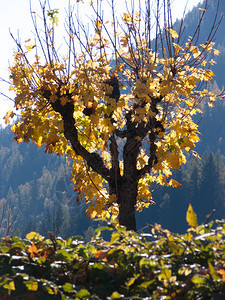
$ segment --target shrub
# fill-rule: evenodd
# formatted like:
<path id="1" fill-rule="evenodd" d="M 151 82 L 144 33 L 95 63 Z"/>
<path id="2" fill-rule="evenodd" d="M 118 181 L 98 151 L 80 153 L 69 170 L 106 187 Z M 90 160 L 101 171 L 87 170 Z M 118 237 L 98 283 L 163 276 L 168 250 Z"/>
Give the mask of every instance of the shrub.
<path id="1" fill-rule="evenodd" d="M 0 239 L 0 291 L 1 299 L 132 299 L 219 299 L 225 296 L 225 219 L 203 225 L 192 227 L 184 235 L 174 234 L 156 224 L 148 233 L 138 233 L 127 231 L 122 226 L 115 229 L 113 224 L 98 229 L 91 241 L 85 244 L 81 237 L 77 236 L 64 240 L 49 233 L 49 240 L 32 231 L 24 240 L 14 236 L 10 236 Z M 111 238 L 109 242 L 102 238 L 102 230 L 107 230 L 111 232 Z"/>

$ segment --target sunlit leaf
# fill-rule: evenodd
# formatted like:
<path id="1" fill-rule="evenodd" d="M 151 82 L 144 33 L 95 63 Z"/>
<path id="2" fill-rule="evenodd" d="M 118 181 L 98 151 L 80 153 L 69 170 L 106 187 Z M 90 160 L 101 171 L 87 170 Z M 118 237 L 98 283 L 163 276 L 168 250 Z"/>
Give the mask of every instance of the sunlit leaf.
<path id="1" fill-rule="evenodd" d="M 133 278 L 130 278 L 126 284 L 127 287 L 128 285 L 128 287 L 132 285 L 133 285 L 134 281 L 135 283 L 136 278 L 135 277 L 131 277 Z"/>
<path id="2" fill-rule="evenodd" d="M 110 299 L 112 299 L 110 300 L 120 299 L 124 297 L 124 295 L 120 294 L 116 291 L 114 292 L 113 292 Z"/>
<path id="3" fill-rule="evenodd" d="M 15 285 L 14 281 L 12 281 L 5 283 L 3 286 L 4 288 L 9 290 L 9 294 L 10 294 L 12 293 L 10 292 L 15 290 Z"/>
<path id="4" fill-rule="evenodd" d="M 63 289 L 65 292 L 72 293 L 74 292 L 73 285 L 70 283 L 67 282 L 63 285 Z"/>
<path id="5" fill-rule="evenodd" d="M 176 31 L 172 29 L 168 29 L 168 30 L 173 38 L 178 38 L 179 36 Z"/>
<path id="6" fill-rule="evenodd" d="M 88 299 L 90 295 L 89 291 L 88 293 L 88 290 L 84 289 L 81 289 L 77 294 L 76 292 L 76 297 L 78 297 L 80 299 Z"/>
<path id="7" fill-rule="evenodd" d="M 218 274 L 218 270 L 217 273 L 210 261 L 208 263 L 209 266 L 209 270 L 211 275 L 214 280 L 216 280 L 220 279 L 220 276 Z"/>
<path id="8" fill-rule="evenodd" d="M 27 280 L 29 281 L 24 281 L 25 284 L 28 290 L 35 291 L 39 290 L 38 289 L 38 282 L 35 281 L 31 279 Z"/>
<path id="9" fill-rule="evenodd" d="M 38 253 L 38 250 L 34 243 L 32 243 L 32 245 L 27 249 L 29 250 L 27 250 L 30 255 L 31 258 L 35 257 Z"/>
<path id="10" fill-rule="evenodd" d="M 206 278 L 200 275 L 194 275 L 191 279 L 192 282 L 196 285 L 201 285 L 199 286 L 205 285 L 206 281 Z"/>
<path id="11" fill-rule="evenodd" d="M 197 220 L 197 216 L 193 209 L 191 204 L 190 203 L 186 214 L 186 219 L 188 223 L 191 227 L 196 228 L 198 225 Z"/>
<path id="12" fill-rule="evenodd" d="M 220 269 L 216 272 L 222 276 L 222 281 L 225 282 L 225 270 L 224 269 Z"/>

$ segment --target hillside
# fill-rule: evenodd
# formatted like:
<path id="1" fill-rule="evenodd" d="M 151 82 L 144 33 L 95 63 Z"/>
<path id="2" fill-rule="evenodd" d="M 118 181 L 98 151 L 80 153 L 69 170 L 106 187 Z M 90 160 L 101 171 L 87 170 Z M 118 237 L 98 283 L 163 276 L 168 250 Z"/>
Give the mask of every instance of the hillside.
<path id="1" fill-rule="evenodd" d="M 76 198 L 76 193 L 73 192 L 73 187 L 70 183 L 70 168 L 67 164 L 65 158 L 54 155 L 51 156 L 45 153 L 44 148 L 40 148 L 31 143 L 24 143 L 18 144 L 13 141 L 13 135 L 9 127 L 0 130 L 0 162 L 1 166 L 0 173 L 0 235 L 4 236 L 11 233 L 23 236 L 28 232 L 35 229 L 45 236 L 49 230 L 60 235 L 68 237 L 70 235 L 84 233 L 90 225 L 90 221 L 85 214 L 85 202 L 81 203 L 77 203 Z"/>

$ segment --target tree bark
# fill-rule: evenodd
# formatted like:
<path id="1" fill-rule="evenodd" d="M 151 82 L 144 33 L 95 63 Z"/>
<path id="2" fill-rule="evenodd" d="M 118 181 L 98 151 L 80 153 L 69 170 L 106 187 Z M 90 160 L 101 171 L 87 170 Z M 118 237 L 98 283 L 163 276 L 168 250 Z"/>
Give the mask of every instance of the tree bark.
<path id="1" fill-rule="evenodd" d="M 136 139 L 137 135 L 136 129 L 134 125 L 130 120 L 128 115 L 127 120 L 127 127 L 129 134 L 123 149 L 123 153 L 124 173 L 118 189 L 118 193 L 117 198 L 118 196 L 119 212 L 119 224 L 126 226 L 127 230 L 132 230 L 136 231 L 135 205 L 136 205 L 138 190 L 138 181 L 139 179 L 137 167 L 137 159 L 139 151 L 141 144 L 141 142 Z"/>
<path id="2" fill-rule="evenodd" d="M 110 178 L 109 170 L 108 170 L 103 161 L 101 157 L 96 152 L 92 153 L 88 152 L 81 144 L 79 141 L 78 137 L 78 133 L 77 129 L 75 125 L 75 120 L 73 115 L 74 111 L 74 104 L 71 102 L 67 103 L 63 106 L 60 101 L 60 100 L 55 101 L 57 102 L 51 103 L 51 104 L 53 108 L 55 111 L 60 113 L 62 117 L 63 121 L 64 130 L 64 134 L 67 139 L 70 143 L 72 147 L 76 154 L 81 156 L 85 160 L 86 160 L 88 166 L 92 168 L 93 170 L 99 174 L 106 180 L 109 182 Z"/>
<path id="3" fill-rule="evenodd" d="M 132 230 L 136 231 L 136 224 L 135 209 L 137 194 L 137 183 L 133 182 L 133 184 L 129 184 L 129 183 L 125 184 L 121 184 L 118 188 L 118 193 L 119 213 L 119 224 L 126 227 L 127 230 Z"/>

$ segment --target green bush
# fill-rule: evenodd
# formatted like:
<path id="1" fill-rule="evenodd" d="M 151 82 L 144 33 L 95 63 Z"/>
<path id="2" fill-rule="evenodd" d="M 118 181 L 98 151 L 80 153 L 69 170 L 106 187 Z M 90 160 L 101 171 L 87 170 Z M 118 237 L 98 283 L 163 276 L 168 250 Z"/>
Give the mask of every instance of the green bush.
<path id="1" fill-rule="evenodd" d="M 167 230 L 163 230 L 159 224 L 152 227 L 149 233 L 140 234 L 127 231 L 121 227 L 114 229 L 113 224 L 97 230 L 94 238 L 89 242 L 85 244 L 81 237 L 72 237 L 67 240 L 56 238 L 49 232 L 49 240 L 34 232 L 27 235 L 26 239 L 21 239 L 15 236 L 8 236 L 0 240 L 0 299 L 113 299 L 225 299 L 225 220 L 198 226 L 192 209 L 187 214 L 187 219 L 191 227 L 185 235 L 173 234 Z M 101 234 L 103 230 L 111 230 L 111 240 L 107 241 L 102 238 Z"/>

